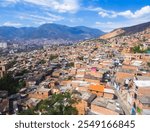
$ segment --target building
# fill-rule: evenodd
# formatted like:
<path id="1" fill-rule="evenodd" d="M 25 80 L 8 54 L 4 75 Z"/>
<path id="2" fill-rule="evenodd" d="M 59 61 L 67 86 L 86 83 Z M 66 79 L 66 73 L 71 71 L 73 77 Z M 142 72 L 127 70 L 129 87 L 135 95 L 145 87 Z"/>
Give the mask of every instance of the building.
<path id="1" fill-rule="evenodd" d="M 92 84 L 89 86 L 89 90 L 88 88 L 89 92 L 90 92 L 97 95 L 98 96 L 103 96 L 104 94 L 104 90 L 105 86 L 100 84 Z"/>
<path id="2" fill-rule="evenodd" d="M 1 59 L 0 61 L 0 78 L 2 78 L 7 72 L 7 66 Z"/>
<path id="3" fill-rule="evenodd" d="M 105 98 L 101 97 L 97 97 L 91 104 L 91 106 L 90 113 L 101 115 L 118 115 L 123 114 L 123 111 L 119 104 L 119 103 L 114 100 L 112 100 Z"/>
<path id="4" fill-rule="evenodd" d="M 41 87 L 36 90 L 30 92 L 29 94 L 29 98 L 42 99 L 47 99 L 51 93 L 51 90 L 48 88 Z"/>
<path id="5" fill-rule="evenodd" d="M 0 44 L 0 48 L 5 48 L 3 49 L 7 48 L 8 44 L 7 46 L 7 43 L 4 42 L 3 44 L 2 41 Z"/>
<path id="6" fill-rule="evenodd" d="M 135 85 L 134 86 L 136 87 L 136 91 L 134 95 L 134 100 L 135 100 L 134 102 L 137 115 L 138 114 L 144 114 L 144 115 L 146 114 L 150 114 L 150 77 L 149 80 L 135 80 L 134 83 Z"/>
<path id="7" fill-rule="evenodd" d="M 6 91 L 0 91 L 0 115 L 3 114 L 8 114 L 9 110 L 9 105 L 8 92 Z"/>

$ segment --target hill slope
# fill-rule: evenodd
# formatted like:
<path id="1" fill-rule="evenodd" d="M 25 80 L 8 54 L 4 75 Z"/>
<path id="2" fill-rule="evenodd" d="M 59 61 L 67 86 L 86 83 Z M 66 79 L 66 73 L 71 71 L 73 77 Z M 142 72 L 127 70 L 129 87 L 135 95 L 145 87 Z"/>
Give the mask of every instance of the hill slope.
<path id="1" fill-rule="evenodd" d="M 103 39 L 107 39 L 115 37 L 121 35 L 128 35 L 133 34 L 144 31 L 145 30 L 148 28 L 150 28 L 150 22 L 146 22 L 148 23 L 145 23 L 133 26 L 129 27 L 127 27 L 116 29 L 111 32 L 101 36 L 100 38 Z"/>

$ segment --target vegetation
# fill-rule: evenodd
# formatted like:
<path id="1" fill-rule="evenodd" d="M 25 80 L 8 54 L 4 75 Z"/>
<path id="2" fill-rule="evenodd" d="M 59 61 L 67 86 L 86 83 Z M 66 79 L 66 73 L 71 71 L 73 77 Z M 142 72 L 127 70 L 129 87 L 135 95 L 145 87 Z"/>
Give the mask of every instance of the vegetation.
<path id="1" fill-rule="evenodd" d="M 22 76 L 30 71 L 26 70 L 28 69 L 23 69 L 23 70 L 15 74 L 15 76 Z"/>
<path id="2" fill-rule="evenodd" d="M 82 56 L 78 57 L 79 60 L 83 61 L 84 57 Z"/>
<path id="3" fill-rule="evenodd" d="M 68 79 L 68 80 L 72 80 L 73 78 L 73 76 L 69 76 Z"/>
<path id="4" fill-rule="evenodd" d="M 150 67 L 150 62 L 147 62 L 147 66 Z"/>
<path id="5" fill-rule="evenodd" d="M 138 107 L 137 108 L 137 113 L 141 114 L 142 110 Z"/>
<path id="6" fill-rule="evenodd" d="M 7 74 L 2 78 L 0 80 L 0 90 L 4 90 L 8 91 L 8 93 L 9 95 L 17 93 L 21 88 L 25 86 L 25 82 L 22 80 L 15 79 L 11 76 L 13 75 Z"/>
<path id="7" fill-rule="evenodd" d="M 8 66 L 10 68 L 11 68 L 18 62 L 15 60 L 11 62 L 10 62 Z"/>
<path id="8" fill-rule="evenodd" d="M 50 55 L 49 60 L 51 61 L 59 57 L 57 56 L 59 55 Z"/>
<path id="9" fill-rule="evenodd" d="M 44 60 L 42 60 L 38 63 L 41 64 L 45 64 L 47 62 Z"/>
<path id="10" fill-rule="evenodd" d="M 34 108 L 31 108 L 20 112 L 19 114 L 22 115 L 36 115 L 38 114 L 34 113 Z"/>
<path id="11" fill-rule="evenodd" d="M 139 45 L 138 46 L 134 46 L 132 49 L 133 53 L 147 53 L 147 52 L 149 49 L 142 50 Z"/>
<path id="12" fill-rule="evenodd" d="M 72 63 L 67 63 L 66 66 L 69 67 L 74 67 L 74 62 L 70 62 Z"/>
<path id="13" fill-rule="evenodd" d="M 123 46 L 129 45 L 126 43 L 122 43 Z"/>
<path id="14" fill-rule="evenodd" d="M 141 53 L 140 46 L 134 46 L 132 49 L 133 52 L 136 53 Z"/>
<path id="15" fill-rule="evenodd" d="M 66 93 L 56 94 L 52 95 L 51 98 L 50 98 L 46 100 L 41 101 L 36 107 L 32 108 L 29 109 L 21 112 L 20 114 L 24 115 L 28 115 L 28 114 L 32 115 L 36 115 L 38 112 L 39 110 L 42 115 L 74 115 L 78 114 L 78 112 L 74 106 L 73 108 L 73 104 L 77 103 L 76 102 L 76 100 L 72 99 L 71 94 L 67 92 Z"/>

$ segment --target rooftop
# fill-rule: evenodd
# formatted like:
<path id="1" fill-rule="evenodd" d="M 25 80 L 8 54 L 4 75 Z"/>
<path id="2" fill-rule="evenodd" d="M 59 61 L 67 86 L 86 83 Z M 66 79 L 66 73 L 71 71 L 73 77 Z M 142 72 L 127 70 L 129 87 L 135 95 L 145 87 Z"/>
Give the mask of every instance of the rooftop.
<path id="1" fill-rule="evenodd" d="M 134 80 L 135 85 L 138 87 L 146 87 L 150 88 L 150 80 Z"/>
<path id="2" fill-rule="evenodd" d="M 101 106 L 99 107 L 104 107 L 108 109 L 119 113 L 119 114 L 123 114 L 123 112 L 122 108 L 121 108 L 119 103 L 115 100 L 113 100 L 101 97 L 97 97 L 92 103 L 94 105 Z"/>
<path id="3" fill-rule="evenodd" d="M 42 87 L 41 87 L 37 89 L 37 92 L 49 92 L 50 90 L 50 89 Z"/>
<path id="4" fill-rule="evenodd" d="M 6 91 L 0 91 L 0 98 L 6 98 L 8 96 L 8 92 Z"/>
<path id="5" fill-rule="evenodd" d="M 101 92 L 104 92 L 104 85 L 96 84 L 92 84 L 89 86 L 89 90 L 97 91 Z"/>
<path id="6" fill-rule="evenodd" d="M 138 98 L 142 104 L 150 104 L 150 96 L 139 96 Z"/>

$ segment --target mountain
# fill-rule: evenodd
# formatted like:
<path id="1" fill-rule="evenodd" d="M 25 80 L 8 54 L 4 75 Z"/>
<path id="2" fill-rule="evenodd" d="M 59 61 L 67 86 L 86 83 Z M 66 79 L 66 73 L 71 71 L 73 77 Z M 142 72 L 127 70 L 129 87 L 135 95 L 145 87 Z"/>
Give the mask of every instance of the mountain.
<path id="1" fill-rule="evenodd" d="M 111 32 L 104 35 L 100 36 L 101 39 L 107 39 L 115 37 L 121 35 L 129 35 L 144 31 L 145 30 L 148 28 L 150 28 L 150 22 L 146 22 L 148 23 L 145 23 L 133 26 L 129 27 L 127 27 L 116 29 Z"/>
<path id="2" fill-rule="evenodd" d="M 73 27 L 69 27 L 64 25 L 54 24 L 44 24 L 40 26 L 36 28 L 37 27 L 20 27 L 22 28 L 8 27 L 4 26 L 0 27 L 0 39 L 3 40 L 24 40 L 41 39 L 54 39 L 52 40 L 58 39 L 69 40 L 74 41 L 87 39 L 96 38 L 104 34 L 104 32 L 100 30 L 86 27 L 82 26 Z"/>

